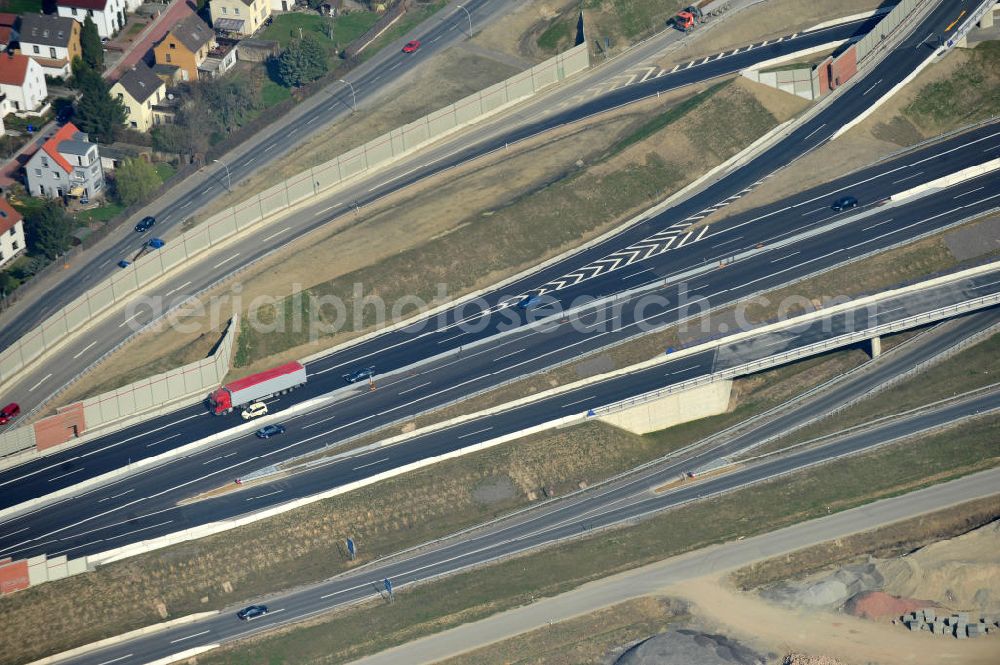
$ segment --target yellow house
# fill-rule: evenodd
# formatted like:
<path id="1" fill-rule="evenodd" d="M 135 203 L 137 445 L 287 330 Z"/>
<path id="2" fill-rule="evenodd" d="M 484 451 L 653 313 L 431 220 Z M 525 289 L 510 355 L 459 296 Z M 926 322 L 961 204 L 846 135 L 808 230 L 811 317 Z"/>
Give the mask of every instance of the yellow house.
<path id="1" fill-rule="evenodd" d="M 141 132 L 147 132 L 154 124 L 154 118 L 153 107 L 161 102 L 165 94 L 166 87 L 163 81 L 145 63 L 141 62 L 125 73 L 111 88 L 111 95 L 121 100 L 127 109 L 126 125 Z"/>
<path id="2" fill-rule="evenodd" d="M 264 24 L 271 15 L 271 7 L 270 0 L 210 0 L 210 15 L 213 28 L 220 32 L 233 36 L 249 36 L 255 34 Z"/>
<path id="3" fill-rule="evenodd" d="M 199 69 L 205 61 L 216 44 L 215 35 L 211 28 L 197 15 L 190 15 L 175 25 L 160 42 L 153 47 L 156 65 L 170 65 L 180 67 L 182 80 L 199 80 Z"/>

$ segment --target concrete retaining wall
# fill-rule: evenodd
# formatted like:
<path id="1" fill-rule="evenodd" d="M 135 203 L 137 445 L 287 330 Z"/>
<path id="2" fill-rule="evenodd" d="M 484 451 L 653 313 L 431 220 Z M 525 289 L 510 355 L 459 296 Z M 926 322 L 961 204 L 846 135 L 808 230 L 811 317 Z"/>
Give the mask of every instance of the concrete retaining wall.
<path id="1" fill-rule="evenodd" d="M 437 140 L 489 115 L 514 104 L 564 79 L 589 67 L 589 50 L 581 44 L 528 70 L 395 130 L 328 162 L 298 174 L 239 204 L 214 215 L 161 249 L 148 253 L 126 269 L 119 271 L 55 314 L 0 353 L 0 385 L 14 377 L 23 368 L 64 343 L 72 333 L 80 331 L 97 318 L 181 264 L 298 203 L 338 186 L 351 179 L 386 165 L 430 142 Z"/>
<path id="2" fill-rule="evenodd" d="M 887 38 L 889 34 L 901 25 L 906 19 L 924 0 L 900 0 L 886 16 L 876 25 L 874 29 L 857 42 L 857 60 L 860 61 L 867 57 L 879 44 Z"/>
<path id="3" fill-rule="evenodd" d="M 892 195 L 889 199 L 894 202 L 932 193 L 940 189 L 950 187 L 965 181 L 996 170 L 1000 168 L 1000 157 L 962 170 Z"/>
<path id="4" fill-rule="evenodd" d="M 702 418 L 723 413 L 727 410 L 731 394 L 732 380 L 718 380 L 710 383 L 674 393 L 599 417 L 601 421 L 636 434 L 645 434 Z"/>
<path id="5" fill-rule="evenodd" d="M 810 100 L 819 95 L 814 94 L 814 84 L 815 72 L 812 66 L 804 66 L 798 69 L 774 71 L 769 72 L 763 71 L 746 70 L 740 73 L 746 78 L 797 96 Z"/>

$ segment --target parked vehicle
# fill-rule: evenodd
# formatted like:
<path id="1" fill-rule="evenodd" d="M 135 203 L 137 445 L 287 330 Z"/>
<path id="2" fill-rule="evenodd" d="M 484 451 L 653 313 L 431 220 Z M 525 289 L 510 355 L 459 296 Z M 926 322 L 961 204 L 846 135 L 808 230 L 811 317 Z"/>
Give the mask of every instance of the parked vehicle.
<path id="1" fill-rule="evenodd" d="M 684 10 L 680 11 L 671 19 L 674 27 L 683 32 L 691 32 L 701 21 L 703 16 L 701 10 L 696 6 L 687 6 Z"/>
<path id="2" fill-rule="evenodd" d="M 852 196 L 843 196 L 835 201 L 831 207 L 835 211 L 840 211 L 855 208 L 858 204 L 858 200 Z"/>
<path id="3" fill-rule="evenodd" d="M 118 267 L 124 269 L 130 266 L 131 262 L 127 260 L 123 259 L 117 263 Z"/>
<path id="4" fill-rule="evenodd" d="M 405 53 L 412 53 L 419 49 L 422 43 L 418 40 L 412 40 L 405 45 L 401 50 Z"/>
<path id="5" fill-rule="evenodd" d="M 241 414 L 242 420 L 251 420 L 268 414 L 267 404 L 260 402 L 254 402 L 246 407 Z"/>
<path id="6" fill-rule="evenodd" d="M 241 610 L 237 613 L 237 617 L 241 620 L 248 621 L 267 614 L 269 609 L 264 605 L 251 605 Z"/>
<path id="7" fill-rule="evenodd" d="M 208 403 L 214 415 L 226 415 L 245 405 L 263 400 L 275 395 L 284 394 L 305 384 L 307 379 L 305 367 L 296 361 L 249 376 L 220 387 L 208 396 Z"/>
<path id="8" fill-rule="evenodd" d="M 285 432 L 285 427 L 280 424 L 272 424 L 263 427 L 256 431 L 256 435 L 258 438 L 267 439 L 271 437 Z"/>
<path id="9" fill-rule="evenodd" d="M 20 414 L 20 406 L 16 403 L 12 402 L 0 409 L 0 425 L 6 424 L 15 418 Z"/>
<path id="10" fill-rule="evenodd" d="M 156 221 L 154 217 L 150 216 L 146 216 L 136 224 L 135 231 L 141 233 L 147 231 L 155 225 Z"/>
<path id="11" fill-rule="evenodd" d="M 369 379 L 374 376 L 376 372 L 374 365 L 366 368 L 358 369 L 342 376 L 349 383 L 353 383 Z"/>

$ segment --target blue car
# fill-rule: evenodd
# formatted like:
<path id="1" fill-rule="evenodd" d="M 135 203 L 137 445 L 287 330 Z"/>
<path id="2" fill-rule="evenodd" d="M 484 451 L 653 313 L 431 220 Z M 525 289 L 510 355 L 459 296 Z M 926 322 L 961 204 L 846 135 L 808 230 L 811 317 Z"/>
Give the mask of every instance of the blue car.
<path id="1" fill-rule="evenodd" d="M 516 305 L 517 308 L 523 310 L 527 310 L 537 305 L 540 300 L 540 296 L 536 294 L 532 294 L 525 297 L 520 300 Z"/>
<path id="2" fill-rule="evenodd" d="M 120 260 L 117 264 L 119 267 L 123 269 L 129 267 L 131 264 L 131 262 L 127 260 L 123 259 L 124 260 Z"/>
<path id="3" fill-rule="evenodd" d="M 264 605 L 251 605 L 241 610 L 237 613 L 237 617 L 241 620 L 248 621 L 267 614 L 269 609 Z"/>
<path id="4" fill-rule="evenodd" d="M 370 367 L 359 369 L 344 375 L 343 378 L 349 383 L 353 383 L 369 379 L 375 375 L 375 366 L 370 366 Z"/>
<path id="5" fill-rule="evenodd" d="M 147 243 L 150 249 L 158 249 L 164 247 L 165 243 L 162 239 L 156 238 L 151 238 Z"/>
<path id="6" fill-rule="evenodd" d="M 285 432 L 285 427 L 280 424 L 270 424 L 272 425 L 267 425 L 261 428 L 256 431 L 256 436 L 262 439 L 266 439 Z"/>

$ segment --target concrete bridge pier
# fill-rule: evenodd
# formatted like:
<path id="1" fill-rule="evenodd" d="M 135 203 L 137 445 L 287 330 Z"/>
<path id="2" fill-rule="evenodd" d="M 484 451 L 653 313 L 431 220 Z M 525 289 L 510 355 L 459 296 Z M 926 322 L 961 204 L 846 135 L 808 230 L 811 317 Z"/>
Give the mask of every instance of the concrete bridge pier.
<path id="1" fill-rule="evenodd" d="M 881 338 L 877 336 L 870 339 L 870 355 L 873 360 L 877 358 L 881 355 Z"/>
<path id="2" fill-rule="evenodd" d="M 710 383 L 674 393 L 606 415 L 599 416 L 599 420 L 633 433 L 641 435 L 705 417 L 723 413 L 728 409 L 732 385 L 732 380 L 718 380 Z"/>

